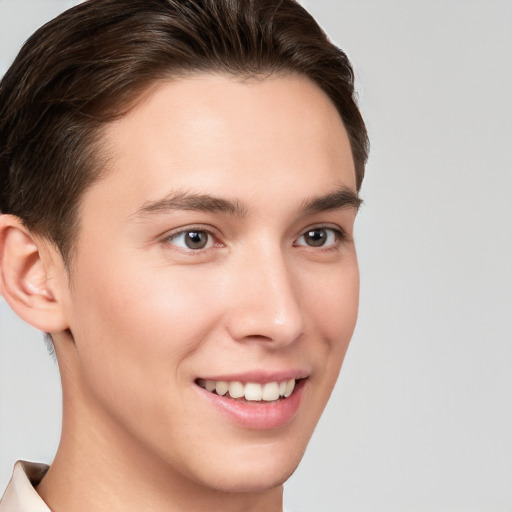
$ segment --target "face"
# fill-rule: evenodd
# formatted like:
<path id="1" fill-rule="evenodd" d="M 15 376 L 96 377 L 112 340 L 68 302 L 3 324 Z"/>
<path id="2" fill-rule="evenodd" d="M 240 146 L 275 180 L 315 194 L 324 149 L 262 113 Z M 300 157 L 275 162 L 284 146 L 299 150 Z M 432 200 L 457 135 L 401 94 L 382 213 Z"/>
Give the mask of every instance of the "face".
<path id="1" fill-rule="evenodd" d="M 281 484 L 295 469 L 332 390 L 355 325 L 358 301 L 358 268 L 352 235 L 357 206 L 354 167 L 347 135 L 335 107 L 323 92 L 306 78 L 293 75 L 244 82 L 222 76 L 207 75 L 164 82 L 152 88 L 127 116 L 107 127 L 104 144 L 110 157 L 108 171 L 84 196 L 70 291 L 64 302 L 74 346 L 65 357 L 65 400 L 78 404 L 86 425 L 95 425 L 95 435 L 110 439 L 101 449 L 113 456 L 143 454 L 149 465 L 198 485 L 223 491 L 258 491 Z"/>

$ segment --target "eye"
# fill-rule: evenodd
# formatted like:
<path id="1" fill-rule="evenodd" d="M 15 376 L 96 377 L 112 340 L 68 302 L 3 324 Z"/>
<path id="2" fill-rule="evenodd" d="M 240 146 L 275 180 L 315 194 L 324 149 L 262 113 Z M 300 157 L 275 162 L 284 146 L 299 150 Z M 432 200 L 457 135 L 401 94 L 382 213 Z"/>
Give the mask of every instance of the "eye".
<path id="1" fill-rule="evenodd" d="M 213 237 L 210 233 L 204 230 L 193 230 L 195 229 L 179 232 L 167 238 L 167 241 L 172 244 L 183 249 L 190 250 L 197 250 L 206 249 L 214 245 Z"/>
<path id="2" fill-rule="evenodd" d="M 341 231 L 330 228 L 314 228 L 308 230 L 298 238 L 295 244 L 299 246 L 320 247 L 333 247 L 343 236 Z"/>

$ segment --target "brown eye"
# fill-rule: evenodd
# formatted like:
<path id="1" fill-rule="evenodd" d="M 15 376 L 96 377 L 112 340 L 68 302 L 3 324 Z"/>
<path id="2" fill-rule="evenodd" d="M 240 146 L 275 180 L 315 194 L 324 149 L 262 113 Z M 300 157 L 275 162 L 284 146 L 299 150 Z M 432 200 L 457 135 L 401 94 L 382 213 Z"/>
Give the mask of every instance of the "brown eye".
<path id="1" fill-rule="evenodd" d="M 333 246 L 341 237 L 341 233 L 337 230 L 330 228 L 316 228 L 308 230 L 303 234 L 299 237 L 295 244 L 300 246 L 319 247 Z"/>
<path id="2" fill-rule="evenodd" d="M 185 243 L 189 249 L 203 249 L 207 245 L 209 236 L 207 232 L 201 231 L 194 231 L 185 233 Z"/>
<path id="3" fill-rule="evenodd" d="M 326 230 L 322 229 L 315 229 L 308 232 L 304 234 L 304 239 L 307 245 L 315 247 L 319 247 L 325 244 L 327 239 L 327 235 Z"/>
<path id="4" fill-rule="evenodd" d="M 204 249 L 212 245 L 212 238 L 210 234 L 206 231 L 196 230 L 192 230 L 188 231 L 183 231 L 172 236 L 167 240 L 172 244 L 183 249 L 195 250 L 199 250 Z"/>

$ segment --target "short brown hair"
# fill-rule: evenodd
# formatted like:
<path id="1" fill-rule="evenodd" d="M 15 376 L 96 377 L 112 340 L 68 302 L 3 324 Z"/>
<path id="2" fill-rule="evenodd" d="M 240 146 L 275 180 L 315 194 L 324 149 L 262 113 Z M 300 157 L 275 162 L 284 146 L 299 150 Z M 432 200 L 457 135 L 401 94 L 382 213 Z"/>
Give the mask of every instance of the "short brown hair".
<path id="1" fill-rule="evenodd" d="M 362 184 L 368 151 L 368 140 L 365 125 L 355 102 L 353 70 L 346 54 L 332 44 L 312 17 L 295 0 L 89 0 L 65 12 L 39 29 L 26 43 L 0 83 L 0 212 L 19 216 L 28 228 L 54 242 L 67 262 L 78 225 L 79 202 L 87 187 L 100 177 L 102 169 L 100 154 L 101 129 L 109 122 L 125 114 L 141 92 L 153 82 L 178 75 L 199 72 L 219 72 L 242 76 L 264 76 L 276 73 L 295 72 L 307 76 L 327 94 L 336 106 L 347 130 L 355 164 L 357 189 Z"/>

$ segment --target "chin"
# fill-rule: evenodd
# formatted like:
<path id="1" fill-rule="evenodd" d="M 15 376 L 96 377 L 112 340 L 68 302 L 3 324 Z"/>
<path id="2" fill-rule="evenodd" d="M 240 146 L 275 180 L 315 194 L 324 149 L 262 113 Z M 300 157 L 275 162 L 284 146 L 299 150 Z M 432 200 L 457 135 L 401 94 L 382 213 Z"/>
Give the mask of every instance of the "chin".
<path id="1" fill-rule="evenodd" d="M 209 465 L 208 474 L 203 474 L 203 481 L 210 480 L 212 487 L 223 492 L 250 493 L 260 493 L 283 485 L 295 471 L 301 461 L 305 448 L 299 450 L 290 446 L 285 450 L 277 448 L 253 446 L 249 455 L 233 459 L 232 457 L 220 458 L 213 471 L 210 464 L 203 466 L 203 470 Z"/>
<path id="2" fill-rule="evenodd" d="M 249 468 L 243 465 L 233 468 L 229 472 L 221 471 L 222 475 L 218 475 L 214 487 L 220 491 L 234 493 L 261 493 L 283 485 L 295 471 L 301 459 L 294 461 L 293 465 L 286 465 L 286 467 L 279 465 L 260 465 L 256 468 Z"/>

